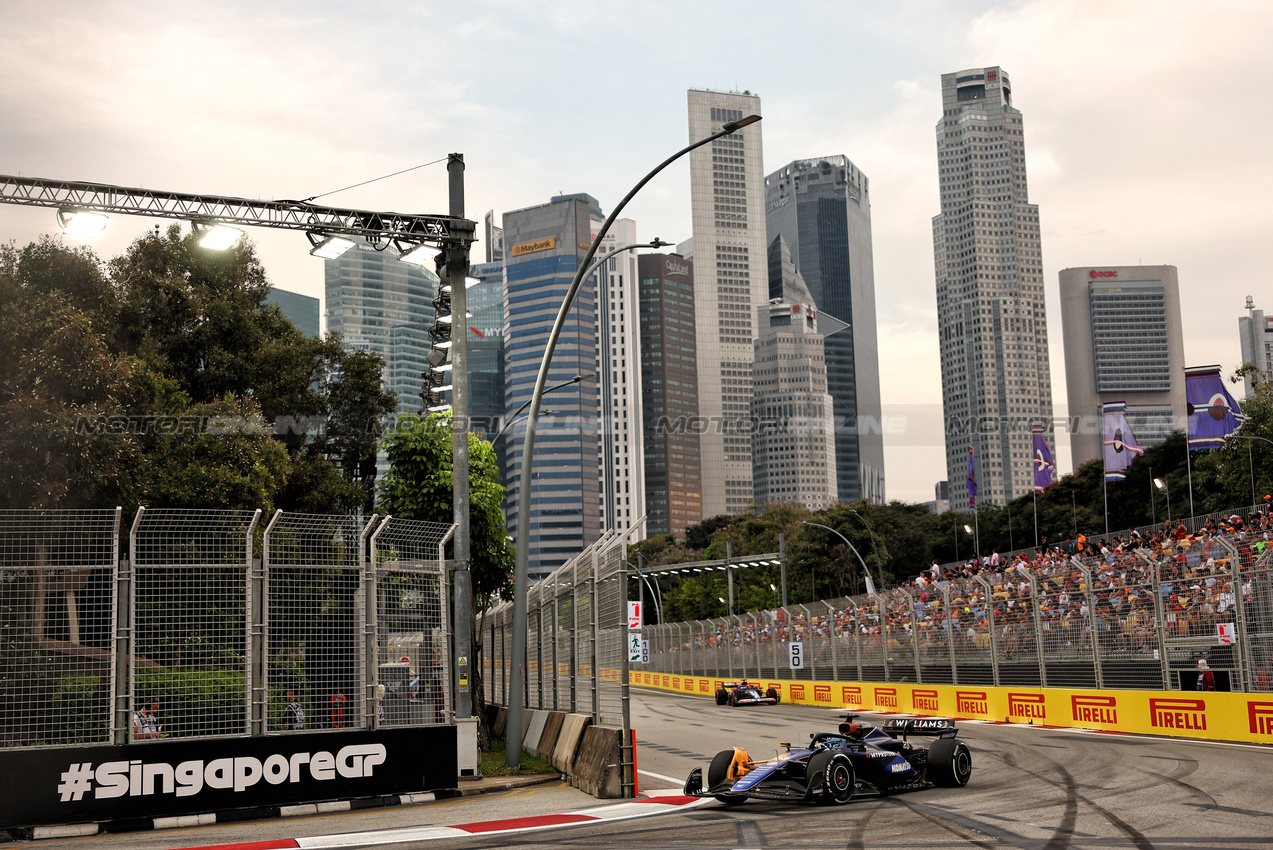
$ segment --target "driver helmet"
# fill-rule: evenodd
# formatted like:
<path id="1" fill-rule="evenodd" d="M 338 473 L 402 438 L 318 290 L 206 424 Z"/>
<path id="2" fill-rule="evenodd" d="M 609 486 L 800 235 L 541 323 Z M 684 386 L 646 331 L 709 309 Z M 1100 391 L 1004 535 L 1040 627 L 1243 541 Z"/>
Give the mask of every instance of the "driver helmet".
<path id="1" fill-rule="evenodd" d="M 748 686 L 748 682 L 746 679 L 742 679 L 740 683 L 740 687 L 746 687 Z"/>

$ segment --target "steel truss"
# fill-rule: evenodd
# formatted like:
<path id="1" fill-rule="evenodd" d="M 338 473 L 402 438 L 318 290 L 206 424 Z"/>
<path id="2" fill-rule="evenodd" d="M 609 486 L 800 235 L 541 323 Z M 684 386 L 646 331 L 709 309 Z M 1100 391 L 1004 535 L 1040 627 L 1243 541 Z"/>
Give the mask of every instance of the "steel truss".
<path id="1" fill-rule="evenodd" d="M 476 226 L 473 221 L 444 215 L 406 214 L 336 208 L 289 200 L 271 201 L 159 191 L 95 183 L 60 181 L 0 175 L 0 203 L 106 213 L 180 219 L 203 223 L 237 224 L 325 234 L 357 235 L 375 241 L 379 239 L 398 239 L 411 242 L 468 243 L 473 242 Z"/>

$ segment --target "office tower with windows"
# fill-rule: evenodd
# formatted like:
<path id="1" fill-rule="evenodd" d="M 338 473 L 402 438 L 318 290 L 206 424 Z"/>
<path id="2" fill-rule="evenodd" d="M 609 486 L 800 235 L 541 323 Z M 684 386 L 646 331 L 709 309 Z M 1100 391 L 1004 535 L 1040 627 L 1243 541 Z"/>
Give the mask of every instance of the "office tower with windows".
<path id="1" fill-rule="evenodd" d="M 1028 198 L 1022 113 L 1014 106 L 1009 75 L 994 66 L 941 75 L 943 114 L 936 127 L 941 213 L 932 219 L 948 474 L 952 505 L 968 506 L 966 479 L 969 446 L 974 448 L 980 502 L 1000 504 L 1033 491 L 1031 424 L 1042 424 L 1048 444 L 1055 445 L 1038 209 Z"/>
<path id="2" fill-rule="evenodd" d="M 328 332 L 340 333 L 346 348 L 378 352 L 385 360 L 385 387 L 398 395 L 399 412 L 421 412 L 422 375 L 429 368 L 426 357 L 433 346 L 428 332 L 434 322 L 435 312 L 432 304 L 439 282 L 432 269 L 401 262 L 393 249 L 358 240 L 355 246 L 337 258 L 325 260 L 325 285 Z"/>
<path id="3" fill-rule="evenodd" d="M 485 248 L 485 258 L 486 264 L 502 264 L 504 260 L 504 229 L 496 224 L 496 218 L 493 210 L 486 212 L 484 220 Z"/>
<path id="4" fill-rule="evenodd" d="M 837 494 L 833 400 L 827 390 L 827 370 L 823 337 L 818 331 L 818 309 L 810 303 L 780 298 L 758 309 L 758 336 L 753 371 L 752 415 L 757 427 L 752 438 L 754 457 L 754 499 L 757 504 L 772 502 L 796 502 L 812 510 L 821 510 L 836 502 Z"/>
<path id="5" fill-rule="evenodd" d="M 792 162 L 766 177 L 766 217 L 770 264 L 775 260 L 774 241 L 783 239 L 817 309 L 820 323 L 832 316 L 847 326 L 825 337 L 826 384 L 833 401 L 835 433 L 836 499 L 845 503 L 865 499 L 877 504 L 885 504 L 883 435 L 874 285 L 869 180 L 847 157 L 837 155 Z M 769 297 L 780 297 L 780 273 L 771 265 L 769 276 Z"/>
<path id="6" fill-rule="evenodd" d="M 600 262 L 596 270 L 600 320 L 600 356 L 598 380 L 602 396 L 602 415 L 600 463 L 604 530 L 627 532 L 647 514 L 644 454 L 642 434 L 640 330 L 638 296 L 638 258 L 634 251 L 626 251 Z M 593 261 L 625 245 L 637 244 L 636 223 L 630 219 L 616 219 L 611 225 Z M 592 230 L 597 233 L 604 220 L 594 217 Z M 644 533 L 639 529 L 632 539 L 643 539 Z"/>
<path id="7" fill-rule="evenodd" d="M 267 302 L 278 306 L 286 318 L 294 324 L 305 336 L 320 336 L 320 302 L 317 298 L 271 287 L 266 298 Z"/>
<path id="8" fill-rule="evenodd" d="M 1248 315 L 1239 318 L 1239 324 L 1242 364 L 1252 364 L 1259 370 L 1263 381 L 1273 381 L 1273 316 L 1266 316 L 1263 310 L 1256 309 L 1253 297 L 1247 296 L 1245 305 Z M 1254 392 L 1254 381 L 1251 375 L 1245 375 L 1244 380 L 1245 397 L 1251 397 Z"/>
<path id="9" fill-rule="evenodd" d="M 1186 408 L 1182 321 L 1177 270 L 1174 266 L 1153 266 L 1101 266 L 1064 269 L 1059 275 L 1069 421 L 1080 424 L 1071 429 L 1070 441 L 1074 468 L 1103 456 L 1103 433 L 1100 427 L 1083 427 L 1084 416 L 1092 423 L 1100 423 L 1104 402 L 1126 402 L 1126 418 L 1140 446 L 1148 447 L 1162 443 L 1173 430 L 1184 427 Z"/>
<path id="10" fill-rule="evenodd" d="M 482 433 L 487 440 L 493 438 L 505 421 L 503 336 L 505 311 L 504 298 L 503 266 L 500 262 L 470 265 L 470 274 L 481 281 L 467 290 L 467 308 L 470 313 L 468 346 L 471 431 Z M 494 447 L 502 469 L 507 441 L 501 438 Z"/>
<path id="11" fill-rule="evenodd" d="M 597 202 L 587 196 L 558 196 L 548 203 L 503 214 L 506 250 L 504 346 L 505 368 L 505 416 L 512 417 L 532 396 L 548 337 L 581 260 L 591 245 L 594 218 L 601 217 Z M 602 507 L 598 460 L 602 450 L 598 425 L 601 413 L 599 384 L 595 377 L 557 389 L 545 395 L 537 425 L 531 487 L 528 575 L 532 581 L 544 576 L 599 538 L 602 530 Z M 583 283 L 559 338 L 547 377 L 548 388 L 580 375 L 598 373 L 600 332 L 595 274 Z M 520 480 L 526 418 L 514 420 L 506 434 L 506 521 L 513 534 L 523 505 Z"/>
<path id="12" fill-rule="evenodd" d="M 678 254 L 646 254 L 638 259 L 641 373 L 647 525 L 648 535 L 670 534 L 683 539 L 686 528 L 703 520 L 698 435 L 694 427 L 698 419 L 698 377 L 695 345 L 694 264 Z"/>
<path id="13" fill-rule="evenodd" d="M 700 415 L 707 423 L 700 436 L 703 512 L 705 518 L 744 511 L 753 501 L 750 419 L 757 310 L 768 302 L 761 123 L 754 123 L 690 153 L 697 367 Z M 760 112 L 760 98 L 748 92 L 735 93 L 689 90 L 689 139 L 696 142 L 720 130 L 727 123 Z"/>

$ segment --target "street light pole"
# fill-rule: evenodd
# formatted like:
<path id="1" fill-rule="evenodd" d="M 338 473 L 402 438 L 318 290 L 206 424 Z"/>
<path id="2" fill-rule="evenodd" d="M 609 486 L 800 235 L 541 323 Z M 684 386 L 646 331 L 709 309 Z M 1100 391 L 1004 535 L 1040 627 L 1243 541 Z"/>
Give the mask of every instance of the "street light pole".
<path id="1" fill-rule="evenodd" d="M 1256 441 L 1260 441 L 1273 444 L 1273 440 L 1258 436 L 1250 436 L 1234 434 L 1229 434 L 1228 437 L 1235 439 L 1239 439 L 1248 441 L 1248 450 L 1252 495 L 1252 505 L 1256 505 L 1256 492 L 1254 475 L 1253 456 L 1251 442 Z"/>
<path id="2" fill-rule="evenodd" d="M 868 569 L 860 554 L 849 540 L 842 534 L 833 528 L 823 525 L 802 520 L 802 524 L 821 528 L 836 534 L 849 548 L 858 559 L 864 571 L 869 596 L 876 596 L 876 589 L 874 585 Z"/>
<path id="3" fill-rule="evenodd" d="M 489 441 L 495 446 L 503 435 L 530 404 L 530 399 L 519 407 Z M 544 394 L 581 382 L 590 378 L 595 377 L 596 373 L 583 373 L 545 389 Z"/>
<path id="4" fill-rule="evenodd" d="M 858 517 L 865 525 L 871 538 L 872 543 L 877 565 L 877 571 L 879 571 L 880 587 L 885 587 L 885 583 L 882 571 L 882 563 L 878 552 L 878 548 L 870 525 L 864 517 L 856 510 L 850 508 L 848 511 Z"/>
<path id="5" fill-rule="evenodd" d="M 549 336 L 532 397 L 521 462 L 516 547 L 516 567 L 514 576 L 510 690 L 508 713 L 508 727 L 518 736 L 522 732 L 524 664 L 527 635 L 527 573 L 529 550 L 532 470 L 535 431 L 549 367 L 561 331 L 591 262 L 616 218 L 640 189 L 668 165 L 693 150 L 760 120 L 760 116 L 752 115 L 723 125 L 722 130 L 687 146 L 663 161 L 638 182 L 605 219 L 587 251 L 562 303 Z M 520 768 L 521 748 L 517 746 L 506 747 L 506 767 Z"/>

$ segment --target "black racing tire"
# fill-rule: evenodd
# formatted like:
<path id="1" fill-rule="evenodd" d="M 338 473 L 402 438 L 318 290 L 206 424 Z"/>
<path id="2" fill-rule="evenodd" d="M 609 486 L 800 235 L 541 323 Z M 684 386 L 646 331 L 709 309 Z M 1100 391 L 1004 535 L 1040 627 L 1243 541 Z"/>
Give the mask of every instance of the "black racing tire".
<path id="1" fill-rule="evenodd" d="M 775 700 L 775 705 L 781 702 L 781 698 L 779 691 L 775 688 L 769 688 L 766 692 L 766 696 Z"/>
<path id="2" fill-rule="evenodd" d="M 708 769 L 707 778 L 707 789 L 713 788 L 728 779 L 729 768 L 734 758 L 735 751 L 732 749 L 721 751 L 714 757 Z M 739 805 L 747 801 L 747 797 L 738 795 L 715 794 L 716 799 L 729 805 Z"/>
<path id="3" fill-rule="evenodd" d="M 736 692 L 730 691 L 728 698 L 728 703 L 730 706 L 737 707 L 737 696 Z"/>
<path id="4" fill-rule="evenodd" d="M 928 748 L 927 767 L 927 777 L 935 785 L 941 787 L 963 787 L 968 783 L 972 770 L 970 749 L 963 742 L 952 738 L 938 739 Z"/>
<path id="5" fill-rule="evenodd" d="M 849 802 L 852 798 L 855 786 L 855 777 L 851 761 L 846 754 L 835 752 L 820 752 L 811 757 L 806 772 L 808 787 L 805 798 L 821 805 L 842 805 Z"/>
<path id="6" fill-rule="evenodd" d="M 723 689 L 718 689 L 715 695 L 715 699 L 718 706 L 727 704 L 729 697 L 729 693 Z"/>

